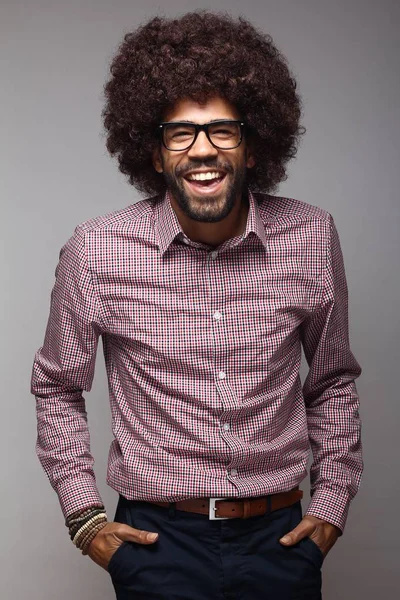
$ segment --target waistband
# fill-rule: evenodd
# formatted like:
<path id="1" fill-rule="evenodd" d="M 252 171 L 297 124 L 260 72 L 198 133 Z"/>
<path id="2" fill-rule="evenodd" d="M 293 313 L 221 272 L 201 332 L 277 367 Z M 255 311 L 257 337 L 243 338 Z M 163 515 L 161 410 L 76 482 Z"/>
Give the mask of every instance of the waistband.
<path id="1" fill-rule="evenodd" d="M 244 519 L 256 516 L 260 516 L 270 512 L 291 506 L 302 499 L 304 492 L 297 487 L 289 491 L 259 497 L 249 498 L 194 498 L 173 502 L 151 501 L 145 501 L 151 504 L 167 508 L 172 507 L 178 510 L 200 514 L 208 515 L 210 520 L 222 519 L 239 518 Z"/>

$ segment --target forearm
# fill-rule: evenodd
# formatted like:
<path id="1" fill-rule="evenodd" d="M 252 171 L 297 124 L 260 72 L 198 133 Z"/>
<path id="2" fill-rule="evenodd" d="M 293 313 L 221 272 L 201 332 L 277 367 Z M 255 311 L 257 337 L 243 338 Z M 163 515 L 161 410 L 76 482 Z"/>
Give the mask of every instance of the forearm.
<path id="1" fill-rule="evenodd" d="M 91 505 L 102 504 L 102 500 L 97 487 L 93 468 L 94 460 L 90 452 L 90 439 L 84 401 L 79 392 L 69 392 L 58 393 L 56 398 L 36 396 L 37 426 L 37 434 L 36 452 L 53 488 L 57 493 L 64 516 Z"/>
<path id="2" fill-rule="evenodd" d="M 313 460 L 310 471 L 311 495 L 311 501 L 306 513 L 325 520 L 337 526 L 343 533 L 350 504 L 359 488 L 363 467 L 361 436 L 361 423 L 359 415 L 359 400 L 355 384 L 348 376 L 341 378 L 339 383 L 325 391 L 316 402 L 307 408 L 307 414 L 310 443 L 313 455 Z"/>
<path id="3" fill-rule="evenodd" d="M 36 351 L 32 372 L 31 391 L 35 394 L 36 402 L 37 430 L 36 453 L 53 488 L 57 493 L 64 517 L 88 506 L 103 504 L 97 487 L 93 468 L 94 460 L 90 450 L 90 437 L 84 398 L 81 389 L 68 383 L 68 374 L 61 371 L 55 359 L 45 346 Z"/>
<path id="4" fill-rule="evenodd" d="M 36 448 L 39 459 L 53 487 L 57 493 L 63 512 L 66 516 L 65 523 L 69 530 L 70 537 L 75 546 L 85 555 L 92 540 L 107 522 L 107 515 L 95 482 L 93 467 L 93 458 L 90 453 L 90 439 L 84 400 L 80 391 L 71 392 L 59 391 L 55 397 L 44 397 L 39 395 L 36 387 L 38 434 Z M 41 372 L 40 382 L 44 380 L 44 374 Z M 38 360 L 35 364 L 38 370 Z"/>

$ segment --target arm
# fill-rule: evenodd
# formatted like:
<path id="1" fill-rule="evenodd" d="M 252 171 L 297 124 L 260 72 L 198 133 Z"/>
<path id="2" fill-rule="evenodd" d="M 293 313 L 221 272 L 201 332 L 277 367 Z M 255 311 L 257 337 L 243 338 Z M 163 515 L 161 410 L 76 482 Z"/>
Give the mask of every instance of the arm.
<path id="1" fill-rule="evenodd" d="M 301 338 L 309 370 L 303 386 L 303 393 L 306 405 L 309 436 L 313 457 L 313 462 L 310 470 L 311 492 L 311 501 L 305 514 L 327 521 L 339 528 L 338 532 L 343 533 L 350 503 L 358 489 L 363 469 L 361 449 L 361 426 L 359 414 L 359 399 L 354 381 L 361 373 L 361 369 L 350 349 L 348 329 L 348 293 L 343 258 L 338 235 L 332 216 L 329 221 L 326 264 L 322 297 L 318 310 L 303 323 L 301 329 Z"/>
<path id="2" fill-rule="evenodd" d="M 56 279 L 51 294 L 50 311 L 43 346 L 36 352 L 32 369 L 31 392 L 36 397 L 37 429 L 36 453 L 58 497 L 65 517 L 86 507 L 103 505 L 95 480 L 93 468 L 94 460 L 90 452 L 90 441 L 83 390 L 90 391 L 93 381 L 98 340 L 102 327 L 99 307 L 92 283 L 87 261 L 84 232 L 77 227 L 74 234 L 61 249 L 55 273 Z"/>

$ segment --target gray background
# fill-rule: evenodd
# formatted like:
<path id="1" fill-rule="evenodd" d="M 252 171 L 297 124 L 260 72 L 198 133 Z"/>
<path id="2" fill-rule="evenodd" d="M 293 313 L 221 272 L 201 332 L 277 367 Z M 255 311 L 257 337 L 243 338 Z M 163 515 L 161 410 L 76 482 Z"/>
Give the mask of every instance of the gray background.
<path id="1" fill-rule="evenodd" d="M 398 470 L 399 448 L 398 422 L 399 322 L 399 204 L 398 193 L 399 157 L 399 1 L 325 0 L 216 0 L 212 3 L 147 0 L 139 3 L 128 0 L 2 0 L 0 11 L 1 101 L 0 121 L 1 141 L 1 313 L 2 449 L 0 595 L 3 600 L 69 599 L 106 600 L 114 597 L 108 574 L 71 545 L 58 502 L 35 455 L 36 429 L 34 399 L 29 390 L 34 351 L 42 345 L 59 251 L 77 224 L 89 218 L 127 206 L 138 199 L 105 151 L 101 120 L 102 86 L 108 75 L 108 65 L 124 33 L 162 10 L 169 16 L 200 7 L 242 13 L 270 35 L 289 60 L 305 105 L 304 124 L 307 128 L 296 160 L 290 164 L 289 177 L 278 192 L 327 209 L 334 217 L 342 243 L 349 289 L 352 349 L 364 372 L 356 382 L 361 398 L 366 469 L 359 494 L 353 502 L 345 533 L 327 558 L 323 569 L 325 600 L 388 599 L 396 597 L 399 559 L 397 504 L 400 496 Z M 107 453 L 111 439 L 110 416 L 102 351 L 99 347 L 95 381 L 87 405 L 98 484 L 111 519 L 116 506 L 117 494 L 105 484 Z"/>

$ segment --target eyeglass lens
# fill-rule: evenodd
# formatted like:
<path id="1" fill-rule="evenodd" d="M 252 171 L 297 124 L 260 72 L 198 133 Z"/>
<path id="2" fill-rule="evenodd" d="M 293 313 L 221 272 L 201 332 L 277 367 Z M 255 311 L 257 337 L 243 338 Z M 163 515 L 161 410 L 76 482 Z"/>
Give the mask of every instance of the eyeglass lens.
<path id="1" fill-rule="evenodd" d="M 213 144 L 217 147 L 223 149 L 228 149 L 239 145 L 241 138 L 241 129 L 239 123 L 231 122 L 225 122 L 223 123 L 212 123 L 208 124 L 208 134 Z M 187 148 L 192 144 L 196 134 L 196 127 L 190 123 L 186 124 L 175 124 L 171 123 L 164 126 L 164 142 L 167 148 L 171 150 L 182 150 Z"/>

